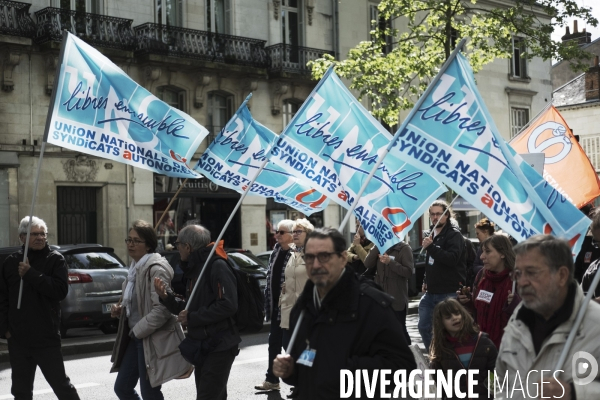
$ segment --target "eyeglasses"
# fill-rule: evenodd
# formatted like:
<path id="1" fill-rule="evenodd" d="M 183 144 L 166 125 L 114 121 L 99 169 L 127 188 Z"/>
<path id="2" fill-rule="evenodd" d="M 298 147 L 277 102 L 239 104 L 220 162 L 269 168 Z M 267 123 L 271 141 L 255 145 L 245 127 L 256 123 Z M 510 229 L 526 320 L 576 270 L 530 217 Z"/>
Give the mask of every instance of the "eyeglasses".
<path id="1" fill-rule="evenodd" d="M 291 233 L 286 231 L 281 230 L 277 230 L 276 232 L 275 230 L 275 234 L 278 234 L 283 235 L 287 233 Z"/>
<path id="2" fill-rule="evenodd" d="M 175 242 L 173 243 L 175 244 L 173 244 L 175 248 L 177 248 L 182 245 L 183 245 L 187 244 L 182 242 L 177 241 Z"/>
<path id="3" fill-rule="evenodd" d="M 145 241 L 141 241 L 127 238 L 128 239 L 125 239 L 126 244 L 129 245 L 133 243 L 135 245 L 137 245 L 145 243 Z"/>
<path id="4" fill-rule="evenodd" d="M 43 238 L 47 236 L 47 233 L 43 232 L 30 232 L 30 237 L 38 237 Z"/>
<path id="5" fill-rule="evenodd" d="M 442 213 L 429 213 L 430 217 L 440 217 L 444 214 Z"/>
<path id="6" fill-rule="evenodd" d="M 522 277 L 524 277 L 529 280 L 535 280 L 543 271 L 534 269 L 524 270 L 514 269 L 516 270 L 511 271 L 509 275 L 513 281 L 517 281 Z"/>
<path id="7" fill-rule="evenodd" d="M 321 253 L 313 254 L 305 253 L 304 256 L 305 264 L 313 264 L 316 257 L 320 263 L 324 263 L 328 262 L 333 254 L 337 254 L 339 255 L 342 253 L 336 252 L 319 252 Z"/>
<path id="8" fill-rule="evenodd" d="M 306 231 L 303 230 L 295 230 L 291 232 L 295 235 L 300 235 L 304 232 Z"/>

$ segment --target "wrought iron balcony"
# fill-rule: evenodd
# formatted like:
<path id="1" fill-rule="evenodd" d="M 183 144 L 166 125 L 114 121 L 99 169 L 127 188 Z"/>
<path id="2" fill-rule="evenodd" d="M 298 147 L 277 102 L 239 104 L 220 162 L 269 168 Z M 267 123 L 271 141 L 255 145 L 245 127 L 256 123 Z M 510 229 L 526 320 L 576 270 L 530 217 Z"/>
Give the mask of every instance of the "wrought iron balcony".
<path id="1" fill-rule="evenodd" d="M 134 28 L 137 39 L 137 52 L 142 53 L 152 53 L 178 57 L 198 59 L 222 63 L 235 64 L 265 68 L 269 65 L 264 46 L 266 41 L 261 40 L 177 27 L 151 23 L 145 23 Z"/>
<path id="2" fill-rule="evenodd" d="M 0 34 L 16 36 L 32 37 L 35 31 L 35 25 L 29 14 L 29 9 L 31 4 L 5 0 L 0 0 Z"/>
<path id="3" fill-rule="evenodd" d="M 269 67 L 269 72 L 288 72 L 305 75 L 310 75 L 311 71 L 307 66 L 308 62 L 321 57 L 326 53 L 333 55 L 332 51 L 282 44 L 278 44 L 267 47 L 266 50 L 270 60 Z"/>
<path id="4" fill-rule="evenodd" d="M 37 31 L 35 35 L 35 41 L 38 43 L 44 43 L 50 41 L 55 41 L 60 42 L 62 39 L 62 30 L 66 29 L 71 33 L 77 36 L 88 43 L 95 46 L 128 50 L 133 50 L 135 47 L 135 38 L 132 26 L 133 20 L 114 17 L 96 14 L 86 13 L 52 7 L 48 7 L 36 12 L 35 14 L 37 21 Z"/>

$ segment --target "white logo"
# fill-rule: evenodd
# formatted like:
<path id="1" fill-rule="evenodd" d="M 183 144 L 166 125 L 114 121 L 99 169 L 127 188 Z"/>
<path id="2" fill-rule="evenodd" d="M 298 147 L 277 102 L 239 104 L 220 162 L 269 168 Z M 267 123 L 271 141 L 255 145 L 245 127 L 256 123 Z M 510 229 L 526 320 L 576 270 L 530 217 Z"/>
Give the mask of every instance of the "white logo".
<path id="1" fill-rule="evenodd" d="M 577 385 L 586 385 L 594 381 L 598 373 L 598 363 L 595 359 L 590 353 L 583 351 L 579 351 L 574 354 L 572 360 L 573 383 Z"/>
<path id="2" fill-rule="evenodd" d="M 562 144 L 562 150 L 557 154 L 551 157 L 546 157 L 545 164 L 551 164 L 559 162 L 567 156 L 571 150 L 572 146 L 570 139 L 566 134 L 567 130 L 563 125 L 553 121 L 551 121 L 540 125 L 533 131 L 528 140 L 527 145 L 529 153 L 543 153 L 548 148 L 554 145 L 558 145 Z M 548 129 L 550 129 L 554 137 L 544 140 L 538 147 L 536 144 L 538 137 Z"/>

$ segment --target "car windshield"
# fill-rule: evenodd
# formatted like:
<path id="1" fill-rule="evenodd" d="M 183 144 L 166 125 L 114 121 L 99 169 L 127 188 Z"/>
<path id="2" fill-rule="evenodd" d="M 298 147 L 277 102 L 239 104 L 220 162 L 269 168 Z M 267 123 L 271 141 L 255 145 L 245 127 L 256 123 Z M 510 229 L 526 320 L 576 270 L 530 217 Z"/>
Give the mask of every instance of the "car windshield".
<path id="1" fill-rule="evenodd" d="M 64 256 L 69 269 L 105 269 L 122 268 L 124 267 L 120 261 L 113 255 L 109 253 L 97 252 L 87 252 L 85 253 L 68 254 Z"/>
<path id="2" fill-rule="evenodd" d="M 237 265 L 241 268 L 246 267 L 263 266 L 263 264 L 260 260 L 256 258 L 256 256 L 250 253 L 232 252 L 228 252 L 227 255 L 232 258 Z"/>

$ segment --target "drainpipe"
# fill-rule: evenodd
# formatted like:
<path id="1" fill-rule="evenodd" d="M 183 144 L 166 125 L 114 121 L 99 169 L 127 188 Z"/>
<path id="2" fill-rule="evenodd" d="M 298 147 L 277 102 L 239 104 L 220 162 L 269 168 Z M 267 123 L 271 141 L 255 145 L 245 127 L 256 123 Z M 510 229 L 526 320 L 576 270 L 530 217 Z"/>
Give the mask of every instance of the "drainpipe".
<path id="1" fill-rule="evenodd" d="M 339 61 L 339 45 L 338 40 L 339 34 L 338 29 L 339 31 L 338 20 L 338 0 L 332 0 L 333 22 L 332 20 L 333 28 L 333 42 L 334 58 Z"/>
<path id="2" fill-rule="evenodd" d="M 30 49 L 29 54 L 29 88 L 30 110 L 30 125 L 29 129 L 30 137 L 30 143 L 33 147 L 33 112 L 32 85 L 31 80 L 32 82 L 32 62 L 31 58 L 32 54 L 31 53 L 32 49 Z M 52 106 L 51 104 L 50 107 Z"/>

